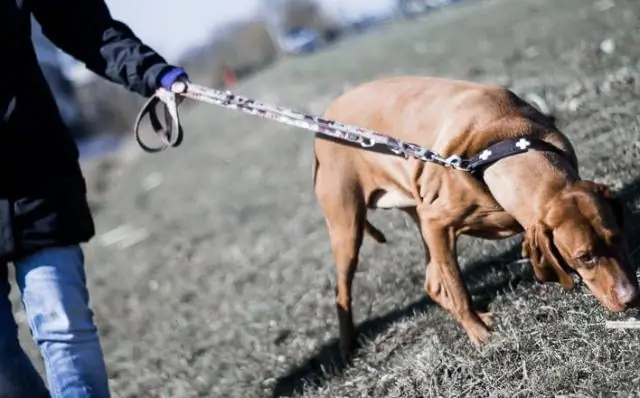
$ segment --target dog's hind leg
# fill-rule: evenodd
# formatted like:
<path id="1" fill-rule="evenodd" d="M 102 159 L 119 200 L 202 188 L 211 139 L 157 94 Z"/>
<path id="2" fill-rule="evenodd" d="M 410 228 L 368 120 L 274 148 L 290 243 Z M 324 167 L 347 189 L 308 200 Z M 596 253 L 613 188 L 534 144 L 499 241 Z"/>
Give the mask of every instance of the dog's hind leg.
<path id="1" fill-rule="evenodd" d="M 360 248 L 362 244 L 365 224 L 366 209 L 362 192 L 358 185 L 356 178 L 343 173 L 331 173 L 329 169 L 320 168 L 316 173 L 317 180 L 315 187 L 317 198 L 324 213 L 330 239 L 332 251 L 336 266 L 336 304 L 340 333 L 340 340 L 344 359 L 350 359 L 357 347 L 357 335 L 353 321 L 352 306 L 352 282 L 357 266 Z"/>
<path id="2" fill-rule="evenodd" d="M 384 234 L 370 223 L 369 221 L 365 219 L 364 228 L 365 234 L 373 239 L 378 243 L 385 243 L 388 241 L 387 240 Z"/>

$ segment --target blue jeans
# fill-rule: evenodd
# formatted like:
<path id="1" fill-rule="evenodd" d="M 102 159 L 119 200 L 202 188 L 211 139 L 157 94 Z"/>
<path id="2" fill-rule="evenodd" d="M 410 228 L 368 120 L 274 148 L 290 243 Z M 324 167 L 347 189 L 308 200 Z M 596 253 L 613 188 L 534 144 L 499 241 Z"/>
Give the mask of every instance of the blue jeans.
<path id="1" fill-rule="evenodd" d="M 6 264 L 0 264 L 0 398 L 78 397 L 109 397 L 108 378 L 96 326 L 93 321 L 93 313 L 89 306 L 89 299 L 84 270 L 84 257 L 81 247 L 74 245 L 43 250 L 15 262 L 16 277 L 32 336 L 39 348 L 45 364 L 49 391 L 19 343 L 17 326 L 13 314 L 9 298 L 10 286 Z"/>

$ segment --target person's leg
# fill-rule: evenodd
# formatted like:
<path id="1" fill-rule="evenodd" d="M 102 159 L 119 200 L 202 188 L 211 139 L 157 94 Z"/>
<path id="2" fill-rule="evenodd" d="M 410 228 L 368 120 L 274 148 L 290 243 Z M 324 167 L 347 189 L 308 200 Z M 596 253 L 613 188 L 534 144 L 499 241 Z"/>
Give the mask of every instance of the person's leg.
<path id="1" fill-rule="evenodd" d="M 18 328 L 12 312 L 12 305 L 9 297 L 10 289 L 7 264 L 0 264 L 0 398 L 32 398 L 49 397 L 48 392 L 42 379 L 28 357 L 19 344 L 18 335 Z"/>
<path id="2" fill-rule="evenodd" d="M 52 398 L 63 397 L 68 398 L 85 397 L 100 398 L 109 396 L 107 373 L 96 327 L 93 321 L 93 313 L 89 306 L 89 296 L 86 284 L 84 268 L 84 256 L 81 248 L 75 245 L 67 247 L 50 248 L 24 258 L 16 262 L 16 274 L 33 337 L 39 347 L 45 363 L 49 388 Z"/>

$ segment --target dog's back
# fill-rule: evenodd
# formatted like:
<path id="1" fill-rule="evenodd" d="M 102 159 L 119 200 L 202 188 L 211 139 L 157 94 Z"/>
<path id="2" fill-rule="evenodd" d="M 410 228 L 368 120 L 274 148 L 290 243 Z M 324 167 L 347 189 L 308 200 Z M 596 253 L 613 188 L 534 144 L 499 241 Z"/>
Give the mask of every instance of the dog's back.
<path id="1" fill-rule="evenodd" d="M 457 135 L 488 129 L 493 124 L 506 118 L 516 119 L 526 125 L 539 124 L 549 128 L 550 120 L 506 88 L 498 85 L 478 83 L 444 78 L 404 76 L 382 79 L 362 84 L 348 91 L 332 102 L 325 112 L 325 117 L 331 119 L 372 129 L 400 139 L 412 141 L 422 145 L 436 149 L 438 145 L 449 140 L 455 140 Z"/>
<path id="2" fill-rule="evenodd" d="M 382 79 L 362 84 L 345 93 L 332 102 L 324 114 L 326 118 L 366 128 L 431 149 L 444 156 L 457 155 L 465 157 L 471 157 L 495 142 L 520 135 L 547 137 L 562 148 L 571 151 L 569 142 L 555 127 L 551 120 L 509 90 L 501 86 L 443 78 L 406 76 Z M 345 181 L 356 182 L 367 202 L 371 193 L 382 186 L 394 185 L 394 195 L 405 198 L 390 198 L 393 205 L 385 206 L 382 202 L 378 207 L 395 207 L 412 206 L 412 201 L 406 199 L 417 196 L 412 190 L 412 173 L 420 172 L 423 165 L 403 162 L 403 159 L 336 143 L 319 137 L 314 142 L 315 161 L 313 171 L 315 185 L 319 167 L 328 168 L 324 173 L 338 176 Z"/>

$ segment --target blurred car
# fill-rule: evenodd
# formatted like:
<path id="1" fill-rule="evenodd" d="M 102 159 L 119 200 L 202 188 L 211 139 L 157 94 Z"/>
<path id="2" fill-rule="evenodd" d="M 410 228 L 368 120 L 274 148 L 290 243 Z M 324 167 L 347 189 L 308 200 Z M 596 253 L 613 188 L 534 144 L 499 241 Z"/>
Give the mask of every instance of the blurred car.
<path id="1" fill-rule="evenodd" d="M 457 2 L 461 0 L 399 0 L 398 5 L 399 10 L 401 15 L 407 18 L 411 18 L 442 7 L 443 7 Z"/>
<path id="2" fill-rule="evenodd" d="M 293 54 L 310 53 L 316 51 L 324 45 L 325 41 L 323 37 L 319 32 L 309 29 L 301 27 L 296 27 L 276 35 L 276 40 L 282 51 Z"/>

